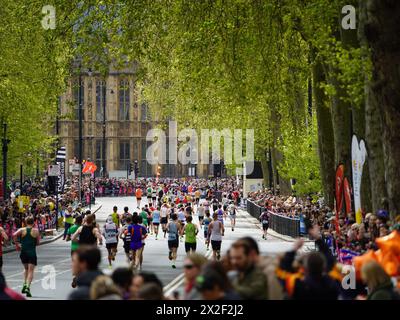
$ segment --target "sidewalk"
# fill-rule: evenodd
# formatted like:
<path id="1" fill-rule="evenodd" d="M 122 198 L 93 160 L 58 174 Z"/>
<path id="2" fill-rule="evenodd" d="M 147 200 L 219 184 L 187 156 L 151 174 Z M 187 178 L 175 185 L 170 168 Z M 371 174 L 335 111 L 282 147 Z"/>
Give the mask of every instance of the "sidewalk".
<path id="1" fill-rule="evenodd" d="M 268 234 L 283 241 L 292 242 L 296 241 L 296 238 L 294 238 L 290 236 L 280 234 L 269 228 L 268 230 Z M 250 215 L 246 210 L 239 208 L 239 212 L 243 213 L 247 220 L 252 223 L 258 228 L 261 230 L 261 226 L 259 220 Z M 312 242 L 314 241 L 304 237 L 301 238 L 305 241 L 303 242 Z"/>
<path id="2" fill-rule="evenodd" d="M 55 234 L 51 236 L 46 236 L 42 238 L 39 245 L 43 245 L 54 242 L 62 237 L 64 232 L 64 228 L 59 228 L 56 232 L 55 230 Z M 6 247 L 3 247 L 3 253 L 7 253 L 16 251 L 15 246 L 16 245 L 10 245 Z M 101 202 L 98 202 L 94 205 L 92 205 L 91 209 L 93 213 L 99 210 L 102 206 Z M 85 209 L 87 208 L 86 206 Z"/>

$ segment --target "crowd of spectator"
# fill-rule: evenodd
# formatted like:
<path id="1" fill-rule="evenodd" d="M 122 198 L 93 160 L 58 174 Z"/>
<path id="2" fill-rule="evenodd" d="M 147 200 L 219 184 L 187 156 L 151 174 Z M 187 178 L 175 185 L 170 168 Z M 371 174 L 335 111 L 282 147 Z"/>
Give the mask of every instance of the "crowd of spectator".
<path id="1" fill-rule="evenodd" d="M 336 222 L 336 215 L 332 209 L 325 205 L 323 197 L 319 194 L 314 198 L 310 197 L 302 198 L 294 196 L 286 196 L 274 194 L 270 189 L 264 189 L 258 191 L 249 193 L 247 199 L 266 209 L 272 213 L 292 218 L 298 218 L 304 221 L 304 225 L 319 225 L 322 231 L 324 239 L 334 254 L 339 254 L 342 261 L 350 263 L 353 257 L 364 253 L 370 249 L 376 249 L 375 238 L 386 236 L 394 229 L 400 229 L 400 219 L 395 220 L 391 220 L 388 210 L 380 210 L 375 213 L 367 213 L 363 215 L 361 223 L 356 223 L 355 212 L 340 212 Z"/>

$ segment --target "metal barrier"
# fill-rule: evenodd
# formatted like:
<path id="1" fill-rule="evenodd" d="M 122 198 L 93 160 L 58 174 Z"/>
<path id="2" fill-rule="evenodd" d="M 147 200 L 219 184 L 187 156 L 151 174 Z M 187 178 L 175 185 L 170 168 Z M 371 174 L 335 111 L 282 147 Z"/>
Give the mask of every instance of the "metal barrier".
<path id="1" fill-rule="evenodd" d="M 300 236 L 300 218 L 292 218 L 280 215 L 273 212 L 269 210 L 270 216 L 269 225 L 271 229 L 280 234 L 290 236 L 295 238 Z M 260 206 L 249 200 L 247 200 L 247 212 L 254 217 L 258 219 L 264 210 L 264 208 Z"/>

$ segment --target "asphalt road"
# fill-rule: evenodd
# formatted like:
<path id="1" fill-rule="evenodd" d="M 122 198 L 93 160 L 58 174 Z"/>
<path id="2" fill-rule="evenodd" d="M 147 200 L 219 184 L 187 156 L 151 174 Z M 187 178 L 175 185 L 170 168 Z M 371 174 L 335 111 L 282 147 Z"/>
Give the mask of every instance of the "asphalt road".
<path id="1" fill-rule="evenodd" d="M 71 273 L 70 244 L 60 239 L 54 242 L 37 247 L 38 263 L 31 288 L 33 299 L 66 299 L 71 291 Z M 183 242 L 181 242 L 178 252 L 177 268 L 173 269 L 168 258 L 167 240 L 160 235 L 157 241 L 154 235 L 150 235 L 146 240 L 144 255 L 143 270 L 155 272 L 170 292 L 181 283 L 183 259 L 185 255 Z M 235 231 L 231 231 L 229 218 L 226 222 L 226 232 L 222 244 L 222 252 L 226 251 L 233 242 L 242 236 L 251 236 L 257 239 L 262 253 L 269 255 L 285 251 L 291 248 L 292 243 L 270 236 L 266 241 L 261 238 L 262 234 L 256 220 L 243 211 L 239 211 Z M 8 286 L 18 291 L 22 289 L 23 275 L 23 266 L 21 265 L 18 252 L 10 252 L 3 256 L 4 263 L 3 270 Z M 119 208 L 118 212 L 122 212 L 124 206 L 128 206 L 131 213 L 136 207 L 136 201 L 134 197 L 109 197 L 97 199 L 102 206 L 96 215 L 101 227 L 104 223 L 106 218 L 112 212 L 112 208 L 115 204 Z M 119 266 L 127 266 L 121 240 L 116 258 L 113 269 Z M 113 272 L 108 267 L 106 248 L 101 247 L 102 259 L 101 269 L 107 274 Z M 212 253 L 206 250 L 202 233 L 201 231 L 198 236 L 198 252 L 208 256 Z"/>

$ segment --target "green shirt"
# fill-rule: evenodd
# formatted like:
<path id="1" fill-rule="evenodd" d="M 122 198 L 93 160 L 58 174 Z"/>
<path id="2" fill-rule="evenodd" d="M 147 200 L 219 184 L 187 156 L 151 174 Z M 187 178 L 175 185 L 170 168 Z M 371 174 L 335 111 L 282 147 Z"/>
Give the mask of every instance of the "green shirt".
<path id="1" fill-rule="evenodd" d="M 190 243 L 196 243 L 196 228 L 194 224 L 192 223 L 187 223 L 187 225 L 185 227 L 185 242 Z"/>
<path id="2" fill-rule="evenodd" d="M 67 233 L 69 235 L 72 237 L 72 236 L 77 230 L 80 226 L 81 225 L 74 224 L 74 225 L 70 227 Z M 73 241 L 71 241 L 71 251 L 73 251 L 77 250 L 79 245 L 79 241 L 77 240 Z"/>
<path id="3" fill-rule="evenodd" d="M 143 223 L 146 227 L 148 225 L 147 214 L 147 212 L 146 211 L 142 211 L 141 213 L 142 221 L 143 219 Z"/>
<path id="4" fill-rule="evenodd" d="M 118 226 L 119 226 L 119 217 L 118 213 L 114 212 L 111 214 L 113 222 Z"/>

